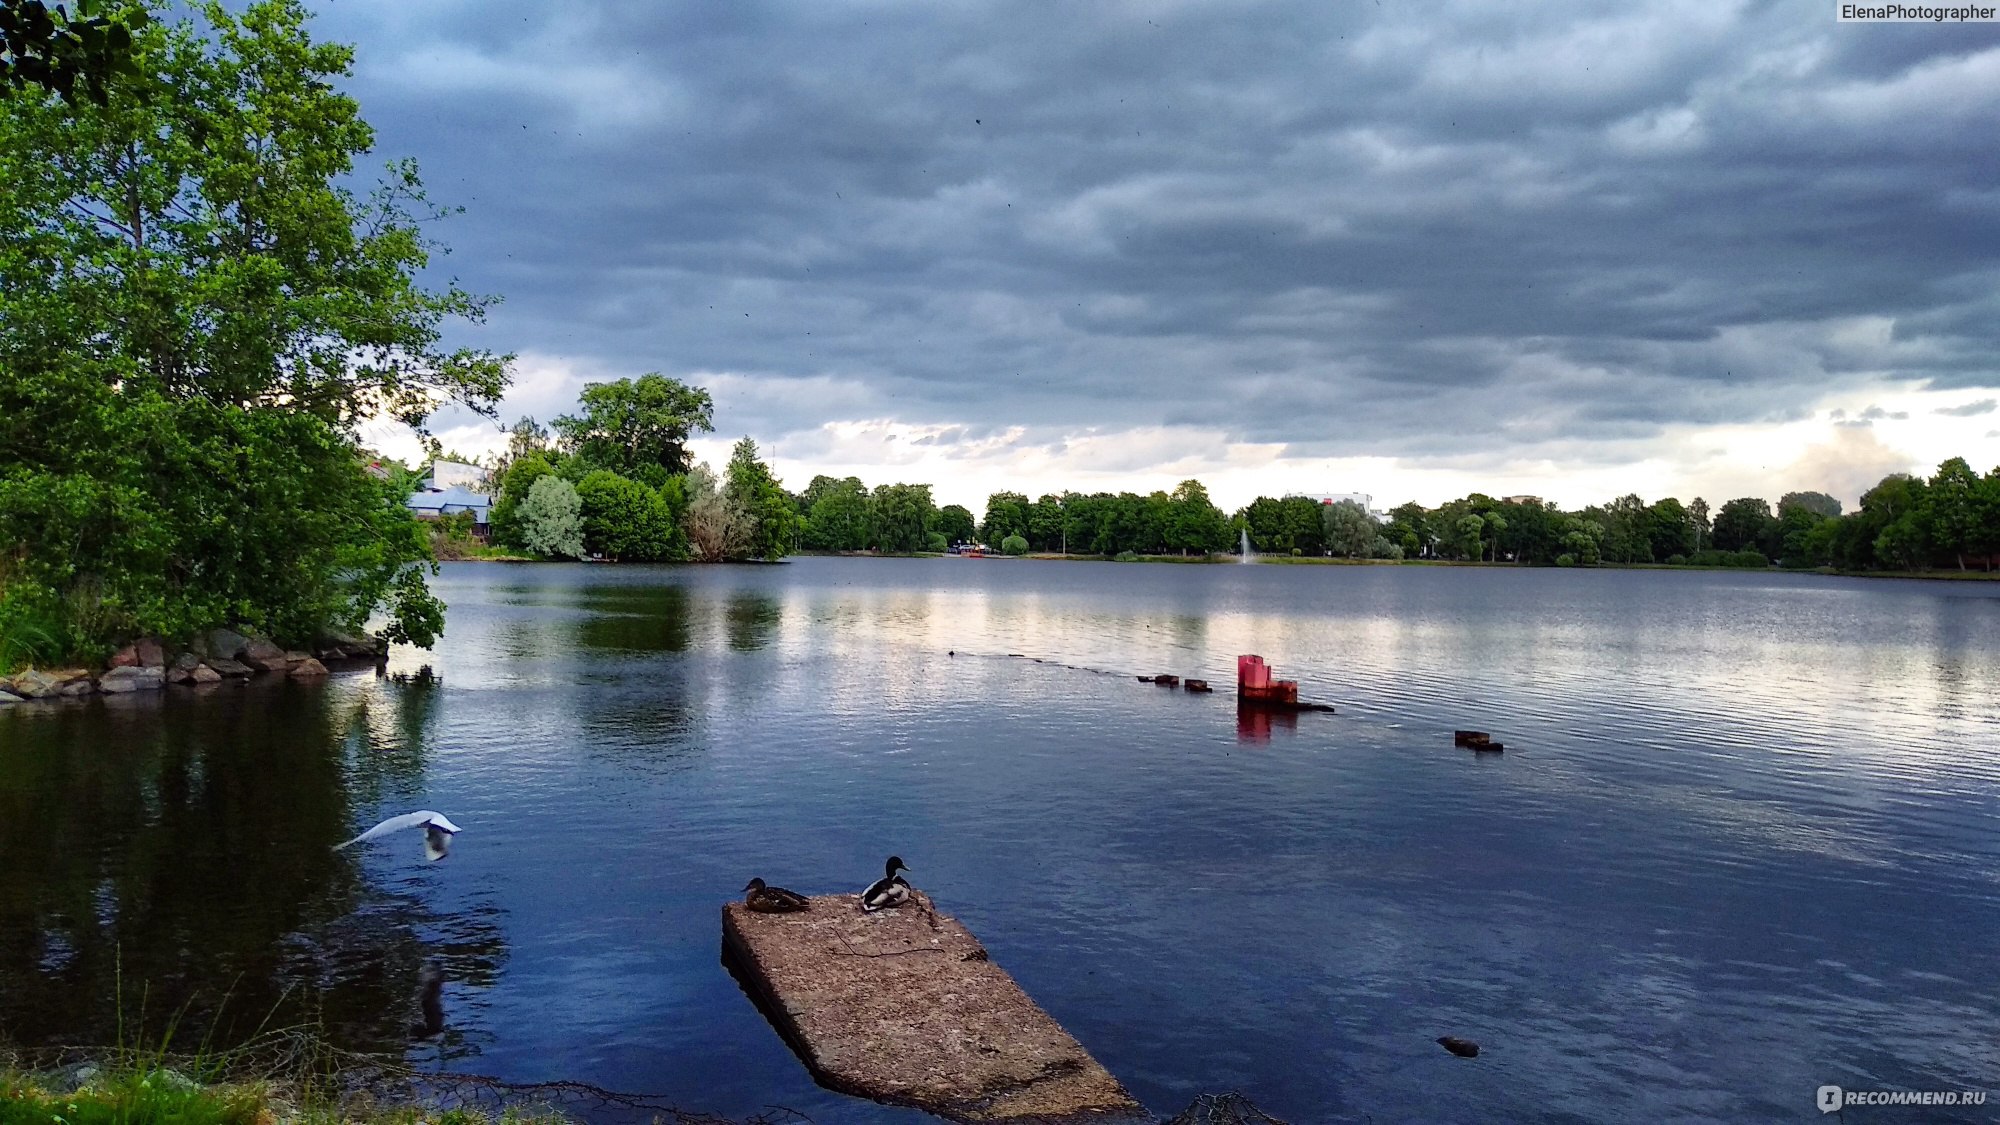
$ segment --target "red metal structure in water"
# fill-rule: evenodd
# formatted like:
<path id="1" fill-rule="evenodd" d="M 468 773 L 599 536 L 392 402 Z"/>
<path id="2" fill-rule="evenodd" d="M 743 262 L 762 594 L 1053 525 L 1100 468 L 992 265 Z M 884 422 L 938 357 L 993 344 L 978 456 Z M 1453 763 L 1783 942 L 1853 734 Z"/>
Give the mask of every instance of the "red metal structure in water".
<path id="1" fill-rule="evenodd" d="M 1292 680 L 1272 680 L 1272 668 L 1257 654 L 1239 655 L 1238 700 L 1282 706 L 1296 706 L 1298 702 L 1298 684 Z"/>

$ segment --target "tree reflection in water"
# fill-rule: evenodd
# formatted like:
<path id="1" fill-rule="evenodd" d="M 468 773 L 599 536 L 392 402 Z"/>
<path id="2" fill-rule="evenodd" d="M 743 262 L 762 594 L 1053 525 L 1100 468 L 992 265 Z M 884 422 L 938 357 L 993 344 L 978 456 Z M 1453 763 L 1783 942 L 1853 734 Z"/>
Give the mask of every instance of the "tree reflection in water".
<path id="1" fill-rule="evenodd" d="M 343 676 L 321 686 L 286 682 L 11 708 L 0 716 L 0 1034 L 21 1045 L 110 1043 L 118 1035 L 156 1043 L 176 1020 L 175 1043 L 228 1045 L 264 1026 L 316 1023 L 333 1043 L 353 1049 L 396 1049 L 407 1043 L 425 963 L 435 961 L 455 988 L 489 986 L 507 955 L 498 910 L 478 909 L 441 917 L 412 895 L 386 893 L 365 882 L 356 854 L 331 850 L 351 834 L 354 807 L 371 805 L 385 791 L 420 786 L 436 681 L 417 676 L 406 682 Z M 464 1049 L 446 1029 L 443 1050 Z"/>

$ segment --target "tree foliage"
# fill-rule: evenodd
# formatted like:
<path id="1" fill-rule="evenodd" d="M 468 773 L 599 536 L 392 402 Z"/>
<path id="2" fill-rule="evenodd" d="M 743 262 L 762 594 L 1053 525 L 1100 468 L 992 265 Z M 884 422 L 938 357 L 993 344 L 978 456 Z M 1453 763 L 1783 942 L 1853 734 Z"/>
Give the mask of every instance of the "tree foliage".
<path id="1" fill-rule="evenodd" d="M 726 471 L 725 489 L 730 501 L 746 522 L 740 558 L 778 560 L 785 554 L 793 538 L 795 516 L 789 500 L 768 466 L 759 459 L 757 445 L 747 435 L 737 443 Z"/>
<path id="2" fill-rule="evenodd" d="M 929 485 L 897 483 L 880 486 L 874 491 L 873 518 L 877 549 L 894 553 L 918 552 L 927 548 L 936 510 Z"/>
<path id="3" fill-rule="evenodd" d="M 867 488 L 857 477 L 837 479 L 822 475 L 815 477 L 801 497 L 806 519 L 804 542 L 809 549 L 829 551 L 858 551 L 867 549 L 872 543 L 871 497 Z"/>
<path id="4" fill-rule="evenodd" d="M 0 94 L 0 483 L 0 532 L 13 554 L 0 568 L 1 598 L 41 602 L 78 652 L 139 632 L 184 637 L 214 624 L 248 624 L 293 642 L 329 626 L 353 628 L 379 607 L 390 611 L 392 635 L 424 643 L 434 634 L 438 608 L 423 583 L 427 538 L 392 492 L 366 474 L 353 438 L 360 420 L 387 415 L 419 427 L 442 402 L 488 412 L 507 384 L 509 357 L 440 345 L 447 319 L 481 320 L 488 302 L 451 286 L 433 291 L 417 281 L 434 249 L 419 224 L 437 216 L 411 163 L 397 163 L 371 193 L 355 194 L 354 162 L 375 140 L 342 86 L 353 56 L 346 46 L 312 42 L 295 0 L 262 0 L 235 14 L 215 3 L 197 6 L 201 22 L 138 25 L 131 46 L 153 95 L 113 84 L 104 97 L 65 105 L 28 86 Z"/>
<path id="5" fill-rule="evenodd" d="M 573 487 L 580 500 L 583 547 L 589 554 L 617 561 L 656 562 L 679 557 L 682 553 L 672 510 L 658 492 L 644 484 L 600 468 L 587 474 Z"/>
<path id="6" fill-rule="evenodd" d="M 969 509 L 956 503 L 940 507 L 935 523 L 935 530 L 946 537 L 947 544 L 969 542 L 976 538 L 977 530 L 974 518 Z"/>
<path id="7" fill-rule="evenodd" d="M 586 551 L 583 532 L 582 502 L 576 487 L 560 477 L 545 474 L 535 480 L 520 506 L 518 532 L 520 545 L 539 554 L 560 558 L 582 558 Z"/>
<path id="8" fill-rule="evenodd" d="M 76 104 L 78 91 L 99 107 L 108 105 L 113 78 L 127 82 L 134 93 L 145 74 L 136 63 L 134 32 L 144 29 L 152 20 L 143 9 L 91 0 L 74 0 L 76 11 L 73 16 L 62 3 L 51 8 L 41 0 L 0 0 L 0 83 L 18 92 L 31 85 L 59 95 L 65 103 Z"/>
<path id="9" fill-rule="evenodd" d="M 657 486 L 670 476 L 688 473 L 690 464 L 686 443 L 693 434 L 712 432 L 712 400 L 707 391 L 654 372 L 636 378 L 587 384 L 580 393 L 578 414 L 558 416 L 553 425 L 567 449 L 589 467 L 605 469 Z"/>

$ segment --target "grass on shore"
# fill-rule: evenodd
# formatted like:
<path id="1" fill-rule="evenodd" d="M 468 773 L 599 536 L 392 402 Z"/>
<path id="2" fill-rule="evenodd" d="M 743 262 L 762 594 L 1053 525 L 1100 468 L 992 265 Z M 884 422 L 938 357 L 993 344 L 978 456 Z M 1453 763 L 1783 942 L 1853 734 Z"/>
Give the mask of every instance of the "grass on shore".
<path id="1" fill-rule="evenodd" d="M 39 1074 L 11 1067 L 0 1070 L 0 1125 L 497 1125 L 571 1125 L 571 1119 L 555 1112 L 508 1108 L 497 1117 L 472 1109 L 379 1104 L 365 1096 L 341 1098 L 326 1092 L 324 1083 L 277 1080 L 227 1081 L 204 1084 L 173 1068 L 143 1061 L 128 1065 L 88 1065 Z"/>
<path id="2" fill-rule="evenodd" d="M 13 1071 L 0 1074 L 0 1125 L 350 1125 L 490 1125 L 495 1119 L 476 1111 L 463 1109 L 427 1110 L 412 1106 L 379 1106 L 363 1101 L 338 1102 L 283 1083 L 264 1081 L 202 1085 L 169 1068 L 141 1066 L 129 1069 L 97 1072 L 84 1068 L 80 1084 L 53 1080 L 49 1077 Z M 567 1117 L 508 1110 L 497 1120 L 505 1125 L 568 1125 Z"/>

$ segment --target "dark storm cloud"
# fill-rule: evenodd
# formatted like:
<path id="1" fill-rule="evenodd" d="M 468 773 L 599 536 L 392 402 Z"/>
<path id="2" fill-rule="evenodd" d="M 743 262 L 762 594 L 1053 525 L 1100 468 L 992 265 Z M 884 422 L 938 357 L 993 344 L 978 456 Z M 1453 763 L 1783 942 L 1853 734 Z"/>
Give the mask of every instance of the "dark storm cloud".
<path id="1" fill-rule="evenodd" d="M 839 417 L 1023 428 L 1052 440 L 1071 427 L 1196 426 L 1326 454 L 1456 452 L 1472 437 L 1501 452 L 1646 438 L 1668 424 L 1795 421 L 1825 393 L 1901 380 L 1943 388 L 1996 387 L 2000 151 L 1988 141 L 2000 101 L 2000 27 L 1836 24 L 1828 4 L 1261 5 L 1256 3 L 733 5 L 639 2 L 560 6 L 506 0 L 416 5 L 347 0 L 325 5 L 321 32 L 358 44 L 356 91 L 388 154 L 418 155 L 437 194 L 468 209 L 439 232 L 457 251 L 441 265 L 471 287 L 507 296 L 481 340 L 610 375 L 655 370 L 716 380 L 723 430 L 775 437 Z"/>

